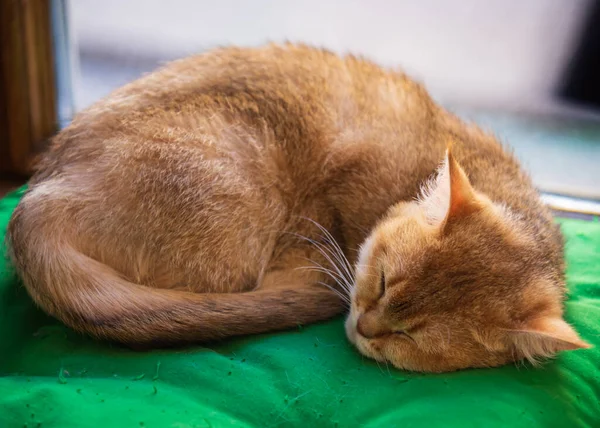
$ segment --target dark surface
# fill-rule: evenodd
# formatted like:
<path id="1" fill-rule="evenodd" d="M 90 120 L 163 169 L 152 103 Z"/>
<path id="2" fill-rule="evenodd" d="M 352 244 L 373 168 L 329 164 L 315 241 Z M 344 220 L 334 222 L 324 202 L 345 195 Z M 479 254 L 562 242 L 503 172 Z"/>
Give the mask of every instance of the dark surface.
<path id="1" fill-rule="evenodd" d="M 591 4 L 586 24 L 582 32 L 579 45 L 575 51 L 574 55 L 567 68 L 564 82 L 559 91 L 559 95 L 571 101 L 585 104 L 600 110 L 600 1 L 592 1 Z"/>

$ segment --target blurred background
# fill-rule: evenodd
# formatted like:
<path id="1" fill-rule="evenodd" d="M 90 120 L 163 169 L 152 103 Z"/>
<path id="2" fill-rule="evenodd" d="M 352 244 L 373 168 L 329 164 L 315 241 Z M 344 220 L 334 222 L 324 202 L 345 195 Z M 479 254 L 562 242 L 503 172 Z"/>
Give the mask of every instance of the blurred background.
<path id="1" fill-rule="evenodd" d="M 442 100 L 479 106 L 544 109 L 553 107 L 555 90 L 564 76 L 565 68 L 579 42 L 591 2 L 583 0 L 420 0 L 398 1 L 376 0 L 307 0 L 303 1 L 267 0 L 240 1 L 170 0 L 76 0 L 71 2 L 73 31 L 79 46 L 82 83 L 79 101 L 83 107 L 110 90 L 119 77 L 125 82 L 134 74 L 153 69 L 161 62 L 199 52 L 221 45 L 235 44 L 245 46 L 259 45 L 268 41 L 299 41 L 328 48 L 340 53 L 349 52 L 360 53 L 386 66 L 401 67 L 424 84 Z"/>
<path id="2" fill-rule="evenodd" d="M 600 2 L 592 0 L 423 0 L 388 1 L 384 0 L 256 0 L 252 1 L 158 0 L 50 0 L 52 17 L 58 98 L 58 117 L 64 126 L 75 111 L 87 107 L 111 91 L 170 60 L 224 45 L 256 46 L 269 41 L 296 41 L 324 47 L 340 53 L 350 52 L 368 57 L 385 66 L 400 68 L 425 85 L 439 102 L 463 117 L 478 123 L 512 146 L 532 175 L 535 182 L 548 198 L 568 197 L 584 211 L 593 209 L 593 200 L 600 200 L 600 46 Z"/>

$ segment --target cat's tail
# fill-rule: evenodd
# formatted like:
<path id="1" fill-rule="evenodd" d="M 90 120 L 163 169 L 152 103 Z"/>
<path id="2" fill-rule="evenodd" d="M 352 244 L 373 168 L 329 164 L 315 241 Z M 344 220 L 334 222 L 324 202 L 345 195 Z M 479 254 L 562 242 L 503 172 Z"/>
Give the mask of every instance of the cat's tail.
<path id="1" fill-rule="evenodd" d="M 35 214 L 18 206 L 11 219 L 7 236 L 10 254 L 17 271 L 34 301 L 45 311 L 76 330 L 96 337 L 138 346 L 158 346 L 188 342 L 209 341 L 233 336 L 293 328 L 306 323 L 327 319 L 341 312 L 344 304 L 335 294 L 324 288 L 315 287 L 294 289 L 286 288 L 259 290 L 242 293 L 200 294 L 176 290 L 158 289 L 132 283 L 108 266 L 88 257 L 77 249 L 60 228 L 51 228 Z"/>

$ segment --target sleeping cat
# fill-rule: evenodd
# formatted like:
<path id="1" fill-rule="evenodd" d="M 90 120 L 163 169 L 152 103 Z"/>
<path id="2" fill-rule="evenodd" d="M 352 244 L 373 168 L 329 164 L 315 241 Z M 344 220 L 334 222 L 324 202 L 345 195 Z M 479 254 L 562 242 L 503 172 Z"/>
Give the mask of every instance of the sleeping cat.
<path id="1" fill-rule="evenodd" d="M 561 233 L 516 160 L 491 136 L 463 122 L 434 103 L 423 88 L 400 72 L 383 69 L 367 60 L 287 43 L 252 49 L 226 48 L 175 62 L 124 87 L 80 114 L 55 137 L 9 224 L 8 239 L 14 264 L 32 298 L 42 309 L 78 331 L 132 346 L 148 347 L 280 330 L 330 318 L 350 307 L 346 325 L 347 337 L 363 354 L 408 370 L 437 372 L 472 367 L 490 367 L 524 359 L 535 360 L 561 351 L 589 347 L 562 318 L 565 288 Z"/>

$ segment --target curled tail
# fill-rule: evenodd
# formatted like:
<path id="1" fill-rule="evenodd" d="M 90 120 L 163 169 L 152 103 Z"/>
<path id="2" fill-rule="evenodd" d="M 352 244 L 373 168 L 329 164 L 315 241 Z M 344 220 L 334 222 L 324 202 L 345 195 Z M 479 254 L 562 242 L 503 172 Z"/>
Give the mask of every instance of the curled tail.
<path id="1" fill-rule="evenodd" d="M 242 293 L 202 294 L 176 290 L 152 288 L 130 282 L 112 268 L 87 256 L 76 249 L 66 235 L 57 228 L 51 229 L 39 210 L 29 210 L 30 205 L 23 206 L 23 200 L 15 211 L 9 225 L 7 237 L 11 258 L 30 296 L 46 312 L 78 331 L 100 338 L 137 346 L 156 346 L 186 342 L 210 341 L 227 337 L 287 329 L 302 324 L 326 319 L 343 311 L 343 302 L 328 289 L 315 287 L 265 289 Z"/>

